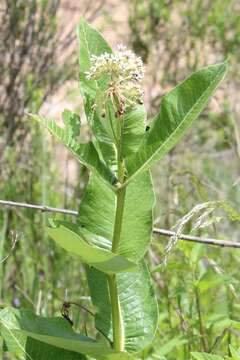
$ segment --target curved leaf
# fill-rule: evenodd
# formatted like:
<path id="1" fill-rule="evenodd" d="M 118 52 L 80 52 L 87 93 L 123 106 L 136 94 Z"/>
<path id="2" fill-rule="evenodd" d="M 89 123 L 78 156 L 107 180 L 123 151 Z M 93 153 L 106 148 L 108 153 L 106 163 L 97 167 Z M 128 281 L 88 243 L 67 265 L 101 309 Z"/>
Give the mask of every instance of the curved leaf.
<path id="1" fill-rule="evenodd" d="M 163 97 L 159 114 L 155 118 L 150 126 L 150 130 L 146 134 L 136 154 L 126 158 L 126 166 L 129 178 L 125 185 L 139 174 L 145 171 L 158 161 L 174 147 L 192 123 L 198 116 L 204 108 L 210 97 L 214 92 L 226 73 L 227 69 L 227 62 L 210 66 L 202 69 L 193 74 Z"/>
<path id="2" fill-rule="evenodd" d="M 17 334 L 21 333 L 36 340 L 55 347 L 79 353 L 89 355 L 94 357 L 100 355 L 107 355 L 114 352 L 102 342 L 98 342 L 88 337 L 79 334 L 73 331 L 69 323 L 65 320 L 61 318 L 46 318 L 39 316 L 37 316 L 28 310 L 19 310 L 12 308 L 6 308 L 0 312 L 0 324 L 12 334 L 16 333 Z"/>
<path id="3" fill-rule="evenodd" d="M 70 253 L 79 257 L 83 263 L 85 263 L 99 270 L 108 274 L 114 274 L 120 272 L 132 271 L 136 268 L 136 264 L 121 256 L 113 253 L 107 250 L 92 245 L 90 242 L 100 242 L 102 243 L 106 241 L 98 236 L 94 234 L 87 232 L 80 228 L 75 225 L 65 222 L 57 221 L 55 223 L 56 227 L 48 228 L 47 232 L 52 239 L 59 245 Z"/>
<path id="4" fill-rule="evenodd" d="M 80 144 L 73 138 L 72 133 L 68 131 L 68 130 L 58 126 L 55 121 L 47 119 L 41 116 L 33 114 L 29 115 L 47 128 L 50 132 L 53 135 L 65 145 L 81 163 L 102 178 L 105 182 L 109 184 L 113 184 L 116 180 L 114 175 L 99 158 L 98 154 L 92 142 L 84 144 Z"/>
<path id="5" fill-rule="evenodd" d="M 25 360 L 52 360 L 56 359 L 61 360 L 87 360 L 86 356 L 77 352 L 70 350 L 65 350 L 65 348 L 59 347 L 54 346 L 42 341 L 39 341 L 35 339 L 38 335 L 34 334 L 34 338 L 26 335 L 25 327 L 20 326 L 12 324 L 11 319 L 9 322 L 10 313 L 6 314 L 2 314 L 4 318 L 4 323 L 1 327 L 1 332 L 3 332 L 3 337 L 7 347 L 7 351 L 12 355 L 16 355 L 18 359 Z M 110 352 L 104 353 L 104 352 L 94 355 L 91 354 L 91 358 L 95 358 L 97 360 L 132 360 L 133 358 L 131 355 L 125 352 L 118 353 L 114 352 L 110 348 Z M 21 314 L 18 309 L 14 311 L 14 315 L 20 319 L 23 315 L 24 310 L 21 310 Z M 66 345 L 63 338 L 63 346 L 69 347 L 69 343 Z M 27 316 L 29 315 L 30 311 L 25 311 Z M 9 312 L 14 309 L 9 308 L 8 311 Z M 34 317 L 38 321 L 39 317 Z M 48 337 L 48 341 L 51 341 Z M 44 330 L 42 328 L 41 332 Z M 2 331 L 4 327 L 4 331 Z M 74 348 L 74 344 L 72 347 Z M 1 313 L 0 318 L 1 319 Z M 1 320 L 0 321 L 1 326 Z"/>
<path id="6" fill-rule="evenodd" d="M 79 353 L 58 348 L 54 346 L 49 345 L 31 338 L 32 337 L 28 337 L 26 343 L 26 347 L 25 345 L 26 353 L 31 357 L 28 359 L 41 360 L 51 360 L 55 359 L 60 360 L 87 360 L 87 357 Z"/>
<path id="7" fill-rule="evenodd" d="M 55 359 L 62 360 L 88 360 L 84 355 L 52 346 L 26 336 L 22 333 L 7 330 L 7 329 L 2 326 L 1 330 L 4 340 L 7 353 L 8 352 L 13 356 L 20 360 L 51 360 Z"/>

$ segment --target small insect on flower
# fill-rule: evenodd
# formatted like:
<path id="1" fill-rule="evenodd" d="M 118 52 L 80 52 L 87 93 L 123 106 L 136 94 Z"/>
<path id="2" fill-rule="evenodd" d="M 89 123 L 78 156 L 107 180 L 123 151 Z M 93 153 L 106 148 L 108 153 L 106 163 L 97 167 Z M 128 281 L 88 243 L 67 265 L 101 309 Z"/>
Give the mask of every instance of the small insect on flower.
<path id="1" fill-rule="evenodd" d="M 89 80 L 99 80 L 104 77 L 109 79 L 104 95 L 102 114 L 106 114 L 105 107 L 106 101 L 110 99 L 116 112 L 116 116 L 122 116 L 128 107 L 132 107 L 137 104 L 143 104 L 143 97 L 144 93 L 141 84 L 142 78 L 143 80 L 145 70 L 141 58 L 137 57 L 131 50 L 126 49 L 126 47 L 122 45 L 118 45 L 116 53 L 104 53 L 99 56 L 94 55 L 90 56 L 91 64 L 89 71 L 85 72 L 86 78 Z"/>

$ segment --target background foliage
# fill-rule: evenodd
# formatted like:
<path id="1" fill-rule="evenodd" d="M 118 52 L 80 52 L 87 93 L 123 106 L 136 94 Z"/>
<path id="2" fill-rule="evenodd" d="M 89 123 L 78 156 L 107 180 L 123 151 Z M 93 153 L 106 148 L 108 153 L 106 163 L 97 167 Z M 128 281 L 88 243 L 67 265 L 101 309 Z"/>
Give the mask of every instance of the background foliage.
<path id="1" fill-rule="evenodd" d="M 239 164 L 240 144 L 238 127 L 239 61 L 240 26 L 239 19 L 240 3 L 236 0 L 173 1 L 155 0 L 140 1 L 130 0 L 125 7 L 129 25 L 128 35 L 122 39 L 126 44 L 126 37 L 134 51 L 142 56 L 146 64 L 146 96 L 147 106 L 151 114 L 156 114 L 163 94 L 192 71 L 203 65 L 229 58 L 231 71 L 217 95 L 187 136 L 154 171 L 154 179 L 157 196 L 155 213 L 157 225 L 169 229 L 197 204 L 205 201 L 226 200 L 237 210 L 239 201 Z M 38 127 L 25 117 L 25 111 L 37 111 L 47 105 L 50 100 L 76 73 L 72 48 L 72 29 L 63 34 L 62 25 L 62 15 L 66 9 L 66 4 L 54 0 L 36 1 L 5 0 L 1 2 L 0 93 L 0 180 L 1 198 L 34 203 L 44 203 L 52 206 L 77 207 L 85 186 L 86 174 L 84 168 L 74 168 L 74 178 L 69 174 L 72 169 L 70 160 L 54 162 L 50 154 L 53 146 L 57 153 L 64 151 L 55 147 Z M 213 248 L 179 242 L 170 255 L 166 266 L 160 265 L 153 274 L 158 294 L 160 317 L 159 329 L 154 345 L 142 355 L 143 359 L 213 359 L 199 354 L 190 355 L 191 352 L 211 352 L 223 358 L 227 356 L 238 359 L 236 352 L 240 344 L 239 321 L 239 288 L 238 251 Z M 10 252 L 12 240 L 18 241 L 10 257 L 0 265 L 0 302 L 33 308 L 40 314 L 59 314 L 62 303 L 65 297 L 90 308 L 85 276 L 78 263 L 72 260 L 49 240 L 44 230 L 47 216 L 28 210 L 2 209 L 0 216 L 0 253 L 2 258 Z M 209 217 L 216 221 L 209 228 L 197 230 L 196 234 L 237 240 L 239 224 L 231 220 L 221 210 Z M 89 19 L 102 22 L 103 27 L 109 35 L 119 28 L 110 17 L 109 9 L 117 4 L 101 2 L 96 5 L 86 4 L 85 9 L 77 9 L 80 17 L 85 11 Z M 153 238 L 153 246 L 148 258 L 153 270 L 162 261 L 167 239 L 162 237 Z M 91 316 L 76 307 L 72 307 L 74 321 L 84 330 L 91 332 Z M 67 92 L 67 98 L 75 103 L 75 109 L 81 111 L 77 87 Z M 186 233 L 191 231 L 193 223 L 189 222 L 184 229 Z M 87 126 L 83 136 L 88 136 Z"/>

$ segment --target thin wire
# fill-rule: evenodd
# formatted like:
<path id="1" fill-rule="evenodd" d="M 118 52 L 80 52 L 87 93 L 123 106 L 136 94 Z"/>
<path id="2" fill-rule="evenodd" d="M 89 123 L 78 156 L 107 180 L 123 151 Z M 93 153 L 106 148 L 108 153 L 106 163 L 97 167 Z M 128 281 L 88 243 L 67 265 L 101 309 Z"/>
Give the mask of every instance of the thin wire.
<path id="1" fill-rule="evenodd" d="M 41 212 L 60 213 L 73 216 L 78 216 L 78 211 L 60 208 L 56 208 L 44 205 L 37 205 L 19 202 L 10 201 L 4 200 L 0 200 L 0 206 L 15 207 L 26 208 L 41 211 Z M 216 246 L 223 247 L 236 248 L 240 248 L 240 242 L 234 241 L 214 239 L 212 238 L 207 238 L 189 235 L 182 234 L 177 237 L 182 240 Z M 158 228 L 154 228 L 153 231 L 154 234 L 169 237 L 176 235 L 174 231 L 163 229 Z"/>

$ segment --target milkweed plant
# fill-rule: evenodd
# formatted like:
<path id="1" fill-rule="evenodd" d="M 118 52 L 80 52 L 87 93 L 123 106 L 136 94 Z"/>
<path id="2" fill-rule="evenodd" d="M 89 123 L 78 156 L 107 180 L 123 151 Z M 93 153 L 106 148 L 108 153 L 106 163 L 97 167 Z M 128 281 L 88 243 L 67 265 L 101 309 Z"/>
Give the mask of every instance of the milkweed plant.
<path id="1" fill-rule="evenodd" d="M 30 359 L 91 359 L 114 360 L 139 359 L 138 354 L 152 343 L 157 329 L 161 329 L 158 319 L 158 306 L 148 267 L 144 257 L 150 246 L 153 228 L 154 192 L 151 177 L 150 168 L 160 160 L 175 146 L 204 108 L 226 73 L 227 67 L 226 62 L 206 67 L 194 73 L 174 88 L 162 98 L 159 113 L 146 125 L 147 115 L 143 100 L 143 87 L 144 67 L 141 59 L 121 45 L 114 53 L 99 32 L 82 19 L 77 30 L 79 46 L 79 76 L 81 93 L 84 100 L 85 115 L 92 133 L 89 143 L 81 143 L 79 139 L 81 123 L 80 116 L 67 110 L 62 113 L 64 127 L 59 127 L 55 121 L 36 115 L 30 115 L 42 124 L 75 155 L 78 160 L 89 169 L 90 175 L 86 191 L 79 208 L 79 215 L 75 223 L 53 220 L 47 231 L 50 237 L 59 245 L 85 265 L 91 297 L 95 310 L 94 316 L 97 339 L 79 334 L 66 319 L 37 316 L 28 310 L 5 307 L 0 313 L 1 333 L 9 352 L 21 351 Z"/>

